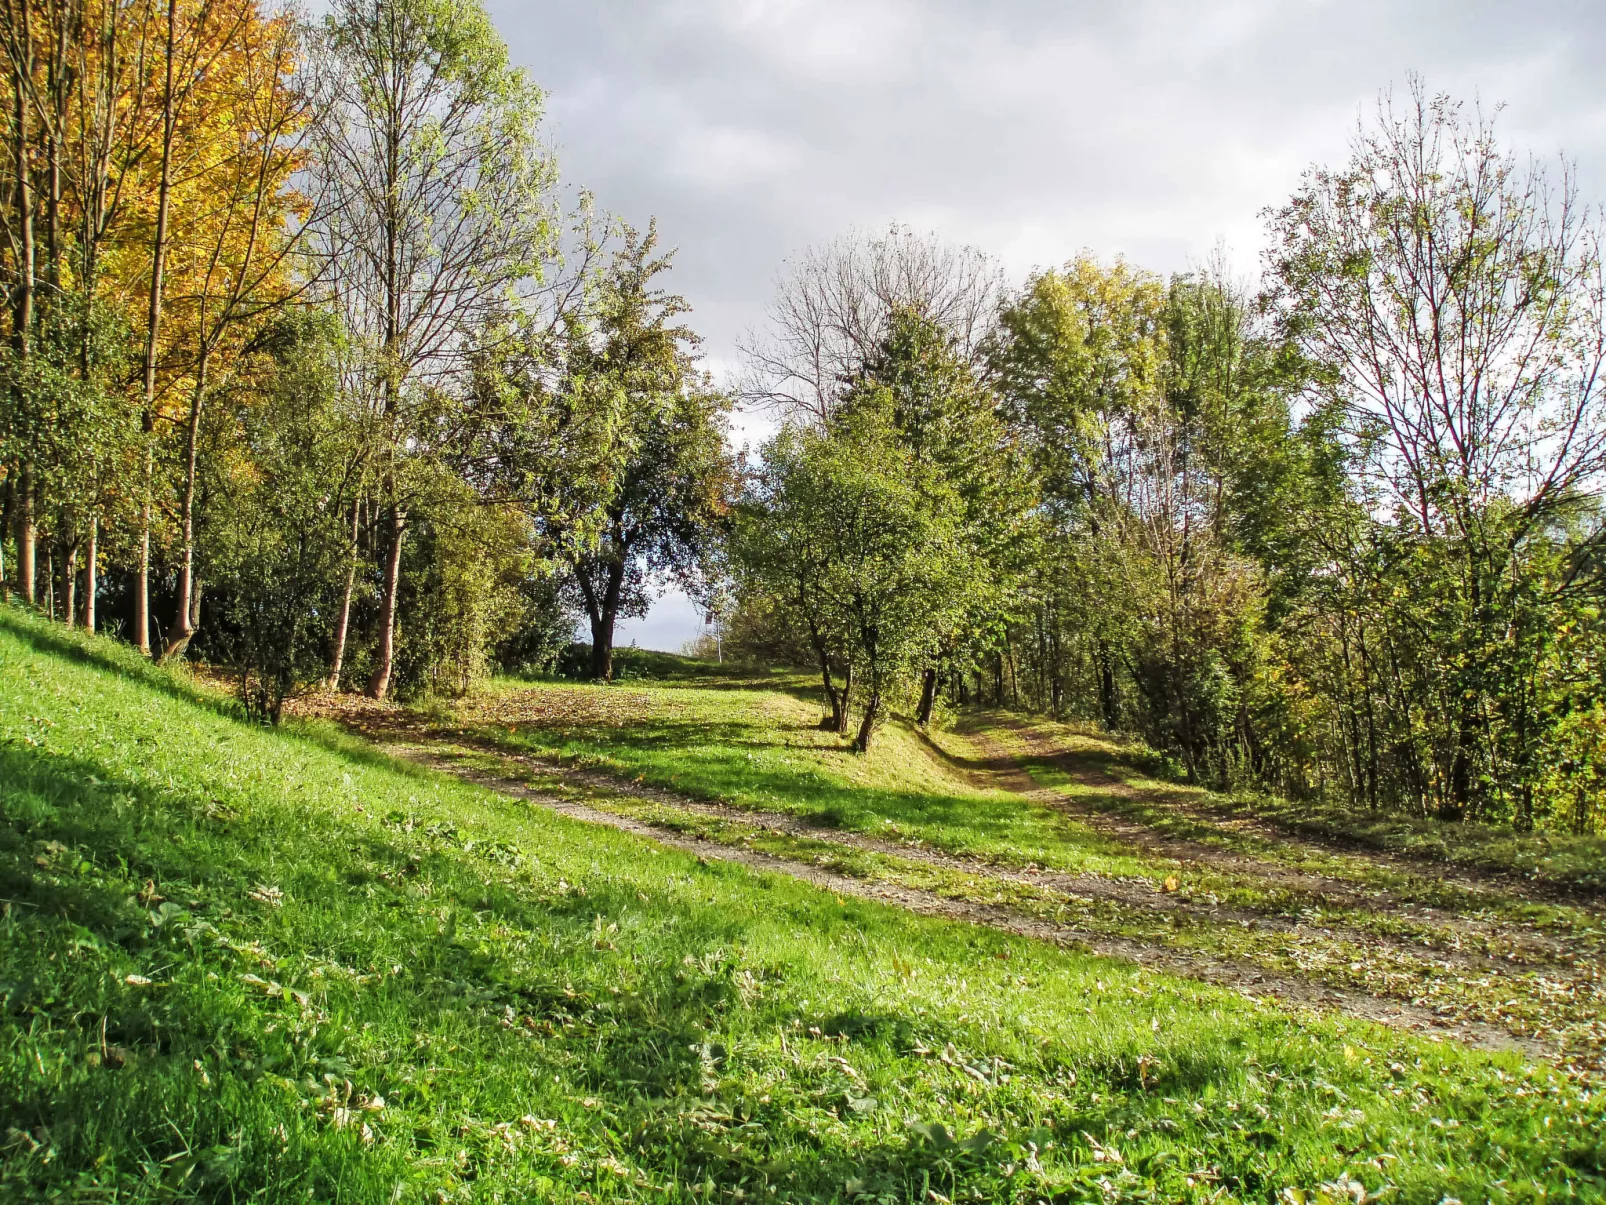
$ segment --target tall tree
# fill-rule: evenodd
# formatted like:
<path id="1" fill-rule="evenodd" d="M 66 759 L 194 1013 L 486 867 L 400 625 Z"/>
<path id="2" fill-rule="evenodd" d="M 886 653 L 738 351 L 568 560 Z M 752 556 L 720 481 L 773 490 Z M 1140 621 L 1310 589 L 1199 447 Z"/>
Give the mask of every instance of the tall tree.
<path id="1" fill-rule="evenodd" d="M 730 404 L 697 367 L 697 338 L 675 320 L 689 309 L 683 299 L 660 289 L 655 279 L 670 268 L 670 257 L 658 254 L 655 226 L 643 234 L 627 229 L 603 284 L 596 332 L 573 360 L 572 369 L 610 400 L 613 414 L 608 493 L 595 518 L 597 539 L 567 543 L 571 579 L 586 614 L 592 634 L 592 676 L 610 680 L 615 628 L 619 616 L 642 613 L 650 602 L 655 579 L 668 576 L 695 594 L 702 588 L 734 484 L 734 468 L 725 447 L 725 416 Z"/>
<path id="2" fill-rule="evenodd" d="M 538 278 L 553 246 L 552 206 L 553 164 L 539 140 L 542 94 L 522 71 L 509 65 L 506 49 L 477 0 L 336 0 L 321 29 L 316 91 L 318 114 L 314 168 L 330 207 L 318 230 L 321 253 L 330 265 L 331 296 L 351 334 L 371 350 L 361 398 L 375 412 L 383 435 L 375 472 L 386 527 L 379 642 L 368 693 L 379 699 L 388 693 L 393 665 L 399 576 L 410 501 L 409 459 L 434 445 L 425 393 L 468 367 L 474 337 L 515 301 L 520 288 Z"/>
<path id="3" fill-rule="evenodd" d="M 1432 635 L 1420 646 L 1439 685 L 1422 739 L 1423 782 L 1442 817 L 1515 809 L 1519 818 L 1531 816 L 1539 743 L 1529 682 L 1544 659 L 1556 623 L 1543 615 L 1565 573 L 1546 585 L 1537 564 L 1606 470 L 1606 300 L 1599 221 L 1581 202 L 1570 174 L 1555 182 L 1538 166 L 1523 168 L 1499 149 L 1491 123 L 1415 83 L 1402 104 L 1385 97 L 1374 122 L 1358 130 L 1346 168 L 1311 171 L 1291 203 L 1272 216 L 1274 295 L 1288 335 L 1326 372 L 1361 506 L 1391 518 L 1379 535 L 1412 582 L 1408 595 L 1423 608 L 1415 621 Z"/>
<path id="4" fill-rule="evenodd" d="M 852 234 L 802 253 L 780 281 L 764 327 L 744 341 L 749 373 L 742 392 L 750 403 L 775 407 L 790 418 L 823 423 L 834 412 L 844 381 L 853 378 L 887 338 L 894 313 L 907 310 L 938 325 L 962 359 L 978 361 L 988 337 L 1002 286 L 1001 271 L 992 259 L 974 248 L 953 246 L 934 236 L 896 226 L 878 235 Z"/>
<path id="5" fill-rule="evenodd" d="M 194 634 L 199 615 L 195 544 L 198 460 L 204 405 L 221 357 L 303 290 L 305 275 L 298 282 L 295 261 L 306 215 L 306 199 L 289 188 L 290 176 L 304 164 L 300 144 L 307 126 L 307 97 L 290 86 L 299 45 L 295 23 L 281 16 L 273 21 L 245 20 L 234 30 L 229 89 L 214 97 L 208 119 L 220 127 L 205 160 L 192 169 L 191 186 L 209 201 L 202 220 L 194 222 L 187 249 L 194 260 L 188 291 L 172 299 L 186 311 L 193 343 L 179 502 L 178 590 L 163 650 L 164 659 L 183 654 Z"/>

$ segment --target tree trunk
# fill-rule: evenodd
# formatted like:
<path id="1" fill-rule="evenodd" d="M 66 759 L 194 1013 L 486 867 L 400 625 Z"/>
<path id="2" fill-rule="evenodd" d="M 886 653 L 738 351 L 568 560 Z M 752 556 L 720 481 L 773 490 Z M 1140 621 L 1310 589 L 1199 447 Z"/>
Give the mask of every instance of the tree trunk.
<path id="1" fill-rule="evenodd" d="M 368 696 L 376 700 L 384 700 L 388 695 L 393 665 L 399 575 L 405 529 L 405 517 L 399 506 L 393 506 L 391 513 L 391 540 L 387 555 L 381 609 L 379 641 L 375 667 L 369 684 Z"/>
<path id="2" fill-rule="evenodd" d="M 832 732 L 843 732 L 845 723 L 845 700 L 842 693 L 837 686 L 830 668 L 828 655 L 822 652 L 819 656 L 823 688 L 825 693 L 830 714 L 826 717 L 821 726 Z"/>
<path id="3" fill-rule="evenodd" d="M 1020 710 L 1019 677 L 1018 667 L 1012 644 L 1006 634 L 1006 653 L 1008 664 L 1012 706 L 1016 710 Z"/>
<path id="4" fill-rule="evenodd" d="M 22 472 L 18 518 L 17 548 L 20 591 L 25 601 L 31 605 L 36 605 L 38 600 L 37 583 L 37 557 L 34 491 L 31 470 L 25 466 Z"/>
<path id="5" fill-rule="evenodd" d="M 879 715 L 881 700 L 879 691 L 873 689 L 865 701 L 861 720 L 853 746 L 855 752 L 862 754 L 867 753 L 871 743 L 874 727 Z"/>
<path id="6" fill-rule="evenodd" d="M 352 508 L 351 556 L 335 633 L 331 666 L 327 682 L 327 690 L 338 690 L 343 666 L 344 653 L 348 635 L 350 611 L 358 565 L 359 506 L 354 502 Z"/>
<path id="7" fill-rule="evenodd" d="M 803 601 L 802 611 L 808 618 L 809 632 L 811 645 L 815 651 L 821 672 L 823 688 L 827 698 L 830 714 L 822 723 L 822 727 L 837 733 L 845 733 L 848 726 L 846 689 L 839 690 L 834 680 L 830 662 L 830 654 L 823 635 L 807 609 L 806 601 Z"/>
<path id="8" fill-rule="evenodd" d="M 150 630 L 149 595 L 151 515 L 151 501 L 153 466 L 150 453 L 148 449 L 145 456 L 144 488 L 139 531 L 139 552 L 135 583 L 134 610 L 134 635 L 136 648 L 143 654 L 150 654 Z"/>
<path id="9" fill-rule="evenodd" d="M 184 490 L 181 502 L 181 555 L 177 598 L 173 620 L 168 632 L 161 660 L 182 656 L 197 629 L 192 621 L 192 602 L 194 562 L 194 510 L 198 457 L 198 442 L 210 352 L 203 348 L 198 361 L 186 434 L 186 453 Z"/>
<path id="10" fill-rule="evenodd" d="M 593 679 L 606 682 L 611 681 L 613 674 L 613 644 L 616 616 L 604 608 L 590 623 L 592 636 L 591 675 Z"/>
<path id="11" fill-rule="evenodd" d="M 602 596 L 598 598 L 590 573 L 585 566 L 577 568 L 576 574 L 586 605 L 592 637 L 591 656 L 591 675 L 594 680 L 608 682 L 613 678 L 613 653 L 615 628 L 622 589 L 627 553 L 606 562 L 606 580 Z"/>
<path id="12" fill-rule="evenodd" d="M 1108 645 L 1100 640 L 1098 647 L 1098 665 L 1100 700 L 1106 731 L 1115 731 L 1118 726 L 1118 715 L 1113 664 Z"/>
<path id="13" fill-rule="evenodd" d="M 165 82 L 158 193 L 143 366 L 144 413 L 142 426 L 148 442 L 154 434 L 157 356 L 163 312 L 164 277 L 170 215 L 172 172 L 172 152 L 176 123 L 175 100 L 175 56 L 177 52 L 177 0 L 168 0 Z M 141 504 L 139 561 L 134 602 L 136 644 L 142 653 L 150 654 L 149 579 L 154 467 L 153 452 L 147 445 L 144 462 L 144 492 Z"/>
<path id="14" fill-rule="evenodd" d="M 995 653 L 994 664 L 994 705 L 1001 708 L 1004 703 L 1004 663 L 1002 653 Z"/>
<path id="15" fill-rule="evenodd" d="M 1465 819 L 1468 814 L 1472 793 L 1472 761 L 1470 748 L 1471 740 L 1467 725 L 1462 721 L 1457 728 L 1456 745 L 1451 768 L 1448 793 L 1442 799 L 1437 818 L 1443 821 L 1456 822 Z"/>
<path id="16" fill-rule="evenodd" d="M 17 259 L 12 318 L 14 347 L 25 373 L 29 358 L 34 310 L 35 262 L 32 186 L 29 153 L 29 110 L 25 81 L 33 76 L 33 37 L 29 18 L 33 6 L 21 5 L 22 31 L 18 47 L 23 61 L 12 60 L 14 159 L 14 198 L 17 216 Z M 21 591 L 26 601 L 34 606 L 38 603 L 34 510 L 34 491 L 30 466 L 25 462 L 22 468 L 20 520 L 18 527 L 18 554 Z M 17 392 L 18 409 L 26 409 L 25 387 L 19 384 Z"/>
<path id="17" fill-rule="evenodd" d="M 938 675 L 935 667 L 929 667 L 924 671 L 921 697 L 917 714 L 917 725 L 924 728 L 929 725 L 934 709 L 937 691 Z"/>
<path id="18" fill-rule="evenodd" d="M 98 556 L 98 517 L 92 519 L 86 548 L 84 574 L 83 624 L 86 630 L 93 634 L 97 628 Z"/>
<path id="19" fill-rule="evenodd" d="M 62 573 L 63 619 L 66 626 L 70 628 L 75 626 L 77 615 L 76 601 L 77 567 L 77 547 L 67 548 L 64 556 Z"/>

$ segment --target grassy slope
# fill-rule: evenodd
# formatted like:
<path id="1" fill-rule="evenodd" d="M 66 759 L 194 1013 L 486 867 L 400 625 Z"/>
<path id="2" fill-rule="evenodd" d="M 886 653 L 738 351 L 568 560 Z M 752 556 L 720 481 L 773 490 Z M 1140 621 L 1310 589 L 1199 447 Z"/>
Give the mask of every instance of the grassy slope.
<path id="1" fill-rule="evenodd" d="M 0 636 L 0 1199 L 352 1201 L 467 1200 L 933 1200 L 1262 1200 L 1349 1174 L 1401 1201 L 1603 1198 L 1602 1102 L 1544 1072 L 1352 1024 L 1295 1020 L 1232 996 L 962 926 L 924 920 L 665 852 L 619 834 L 576 825 L 445 779 L 406 771 L 316 730 L 281 735 L 247 727 L 104 643 L 82 644 L 6 612 Z"/>
<path id="2" fill-rule="evenodd" d="M 869 759 L 852 756 L 840 737 L 816 729 L 818 688 L 813 679 L 713 674 L 690 662 L 679 677 L 626 686 L 505 683 L 447 711 L 444 719 L 497 746 L 602 768 L 685 794 L 753 809 L 791 813 L 827 827 L 920 841 L 942 850 L 1010 865 L 1161 881 L 1179 873 L 1175 860 L 1142 854 L 1059 811 L 1006 791 L 979 790 L 963 771 L 986 763 L 964 731 L 982 726 L 1021 762 L 1037 784 L 1100 811 L 1119 811 L 1165 837 L 1198 842 L 1306 874 L 1331 876 L 1428 904 L 1463 908 L 1471 902 L 1425 859 L 1416 873 L 1303 843 L 1275 840 L 1230 822 L 1246 805 L 1201 790 L 1153 780 L 1144 769 L 1142 752 L 1066 725 L 973 715 L 957 730 L 928 739 L 897 723 L 882 729 Z M 1235 907 L 1297 909 L 1311 902 L 1248 874 L 1193 868 L 1186 877 L 1191 886 Z M 1071 778 L 1062 766 L 1040 757 L 1010 734 L 1015 726 L 1035 730 L 1152 798 L 1124 800 Z M 1591 923 L 1575 910 L 1480 898 L 1477 903 L 1568 931 Z M 1606 856 L 1583 840 L 1563 841 L 1574 886 L 1606 867 Z M 1484 862 L 1497 861 L 1510 844 L 1478 843 Z M 662 673 L 676 670 L 661 656 L 653 667 Z"/>
<path id="3" fill-rule="evenodd" d="M 1056 747 L 1075 748 L 1079 744 L 1097 753 L 1104 769 L 1124 783 L 1142 792 L 1156 792 L 1186 801 L 1192 810 L 1224 820 L 1243 818 L 1272 822 L 1287 832 L 1348 845 L 1518 877 L 1558 890 L 1584 896 L 1606 894 L 1606 836 L 1543 831 L 1525 834 L 1470 822 L 1445 823 L 1432 818 L 1385 813 L 1369 814 L 1336 804 L 1281 799 L 1264 793 L 1224 795 L 1156 777 L 1152 772 L 1154 758 L 1145 752 L 1049 719 L 1011 716 L 1011 727 L 1049 739 Z M 1139 807 L 1133 811 L 1143 822 L 1178 829 L 1177 834 L 1192 839 L 1222 830 L 1216 826 L 1192 824 L 1173 807 L 1164 817 L 1159 809 Z M 1066 777 L 1047 761 L 1032 762 L 1030 750 L 1023 748 L 1030 772 L 1046 785 L 1062 785 Z"/>

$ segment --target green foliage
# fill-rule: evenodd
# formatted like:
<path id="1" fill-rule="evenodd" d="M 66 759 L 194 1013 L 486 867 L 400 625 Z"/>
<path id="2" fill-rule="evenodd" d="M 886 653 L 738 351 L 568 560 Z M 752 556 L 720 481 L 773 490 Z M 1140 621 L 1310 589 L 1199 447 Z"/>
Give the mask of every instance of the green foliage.
<path id="1" fill-rule="evenodd" d="M 997 397 L 976 378 L 940 325 L 913 308 L 899 306 L 888 315 L 884 335 L 843 387 L 829 419 L 819 427 L 785 429 L 764 451 L 764 465 L 741 516 L 735 550 L 744 574 L 744 617 L 772 616 L 777 651 L 813 650 L 836 729 L 846 732 L 855 687 L 863 694 L 858 746 L 865 750 L 883 709 L 923 669 L 928 677 L 921 722 L 929 718 L 930 685 L 941 668 L 963 664 L 1005 608 L 1030 551 L 1029 482 L 997 412 Z"/>
<path id="2" fill-rule="evenodd" d="M 857 747 L 867 749 L 882 707 L 911 672 L 933 655 L 942 632 L 953 627 L 962 612 L 974 565 L 961 541 L 963 505 L 944 476 L 911 452 L 893 421 L 894 394 L 886 386 L 865 386 L 827 431 L 787 429 L 766 447 L 763 489 L 746 507 L 741 552 L 754 577 L 798 613 L 820 646 L 822 659 L 852 666 L 864 695 Z"/>
<path id="3" fill-rule="evenodd" d="M 697 366 L 695 334 L 675 320 L 689 308 L 681 297 L 664 292 L 655 280 L 671 267 L 670 257 L 658 255 L 656 226 L 641 234 L 627 227 L 599 288 L 592 321 L 571 328 L 566 361 L 573 391 L 593 399 L 608 414 L 607 441 L 595 472 L 604 485 L 589 516 L 582 511 L 573 520 L 591 539 L 563 529 L 555 533 L 575 599 L 591 624 L 594 677 L 610 678 L 615 622 L 621 616 L 645 614 L 658 580 L 672 579 L 695 596 L 707 597 L 717 564 L 719 536 L 734 485 L 735 468 L 725 443 L 725 419 L 731 403 Z"/>
<path id="4" fill-rule="evenodd" d="M 204 647 L 234 670 L 241 700 L 253 716 L 279 723 L 285 702 L 327 674 L 328 645 L 352 555 L 349 518 L 363 449 L 341 406 L 334 373 L 339 348 L 327 322 L 316 317 L 283 321 L 266 339 L 250 384 L 254 402 L 227 410 L 238 426 L 228 433 L 228 455 L 217 457 L 211 505 L 206 509 L 204 577 L 211 582 L 219 624 Z"/>
<path id="5" fill-rule="evenodd" d="M 417 524 L 404 556 L 401 588 L 405 620 L 399 632 L 395 686 L 401 698 L 423 694 L 452 696 L 464 694 L 490 675 L 496 650 L 509 632 L 519 632 L 529 611 L 524 590 L 532 575 L 530 535 L 520 516 L 506 508 L 484 506 L 454 478 L 444 477 L 427 496 L 424 519 Z"/>

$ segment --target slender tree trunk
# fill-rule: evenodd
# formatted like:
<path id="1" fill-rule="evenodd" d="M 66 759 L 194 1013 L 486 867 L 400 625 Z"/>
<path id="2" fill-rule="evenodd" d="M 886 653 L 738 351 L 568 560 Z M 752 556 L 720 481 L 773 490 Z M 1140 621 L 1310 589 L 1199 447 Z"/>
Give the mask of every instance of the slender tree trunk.
<path id="1" fill-rule="evenodd" d="M 1012 643 L 1006 633 L 1006 647 L 1012 703 L 1014 709 L 1019 710 L 1020 706 L 1019 681 L 1018 667 Z"/>
<path id="2" fill-rule="evenodd" d="M 144 473 L 144 496 L 141 509 L 138 548 L 138 560 L 135 578 L 134 615 L 133 622 L 136 649 L 148 656 L 151 650 L 149 601 L 151 514 L 152 507 L 153 471 L 151 454 L 148 449 L 145 454 Z"/>
<path id="3" fill-rule="evenodd" d="M 353 501 L 352 508 L 352 528 L 350 560 L 335 633 L 331 666 L 326 686 L 330 690 L 338 690 L 343 666 L 343 662 L 349 627 L 349 617 L 358 566 L 359 506 Z"/>
<path id="4" fill-rule="evenodd" d="M 21 4 L 22 26 L 21 45 L 22 63 L 12 62 L 13 79 L 14 194 L 18 228 L 16 279 L 13 307 L 13 340 L 18 357 L 25 374 L 31 353 L 31 339 L 34 316 L 36 258 L 34 241 L 33 196 L 29 155 L 29 109 L 24 79 L 32 74 L 31 4 Z M 38 604 L 35 511 L 35 491 L 30 464 L 22 465 L 20 521 L 18 527 L 18 554 L 21 591 L 28 604 Z M 27 410 L 26 385 L 19 383 L 17 397 L 20 409 Z"/>
<path id="5" fill-rule="evenodd" d="M 1098 671 L 1101 708 L 1106 731 L 1115 731 L 1118 725 L 1118 715 L 1113 662 L 1107 643 L 1100 641 L 1098 645 Z"/>
<path id="6" fill-rule="evenodd" d="M 66 550 L 63 562 L 62 580 L 63 588 L 63 621 L 69 629 L 75 626 L 77 616 L 76 599 L 77 569 L 77 549 L 76 545 Z"/>
<path id="7" fill-rule="evenodd" d="M 25 601 L 31 605 L 36 605 L 38 601 L 37 580 L 37 550 L 35 512 L 35 492 L 30 469 L 24 465 L 21 476 L 21 480 L 17 543 L 19 584 L 21 593 Z"/>
<path id="8" fill-rule="evenodd" d="M 392 505 L 390 518 L 391 538 L 387 553 L 381 609 L 379 641 L 375 666 L 368 688 L 369 697 L 383 701 L 388 695 L 393 666 L 399 576 L 405 528 L 405 516 L 399 505 Z"/>
<path id="9" fill-rule="evenodd" d="M 184 490 L 181 501 L 181 554 L 176 607 L 162 655 L 163 660 L 181 656 L 193 638 L 196 628 L 191 621 L 194 566 L 194 505 L 197 479 L 198 443 L 209 362 L 209 349 L 203 347 L 198 361 L 186 434 L 186 452 Z"/>
<path id="10" fill-rule="evenodd" d="M 922 691 L 917 716 L 917 725 L 923 728 L 929 725 L 934 709 L 937 691 L 938 675 L 936 668 L 932 666 L 926 668 L 923 675 Z"/>
<path id="11" fill-rule="evenodd" d="M 821 671 L 823 688 L 826 696 L 830 714 L 822 725 L 830 731 L 841 732 L 844 724 L 844 712 L 843 699 L 837 687 L 830 667 L 828 653 L 816 646 Z"/>
<path id="12" fill-rule="evenodd" d="M 85 553 L 83 617 L 84 627 L 88 632 L 94 633 L 97 629 L 98 555 L 98 517 L 92 518 Z"/>
<path id="13" fill-rule="evenodd" d="M 151 528 L 153 515 L 154 453 L 148 443 L 154 435 L 158 348 L 162 321 L 166 253 L 168 248 L 172 176 L 172 153 L 176 123 L 175 100 L 175 57 L 177 53 L 177 0 L 168 0 L 162 132 L 156 221 L 152 247 L 152 262 L 143 367 L 144 412 L 142 425 L 146 439 L 139 537 L 139 555 L 134 603 L 136 644 L 142 653 L 150 654 L 150 622 L 149 599 Z"/>
<path id="14" fill-rule="evenodd" d="M 806 597 L 800 591 L 799 602 L 801 611 L 807 618 L 811 645 L 816 653 L 821 673 L 823 685 L 831 715 L 821 725 L 834 732 L 844 733 L 848 724 L 846 690 L 839 690 L 835 683 L 830 661 L 830 654 L 824 636 L 820 631 L 807 604 Z"/>

